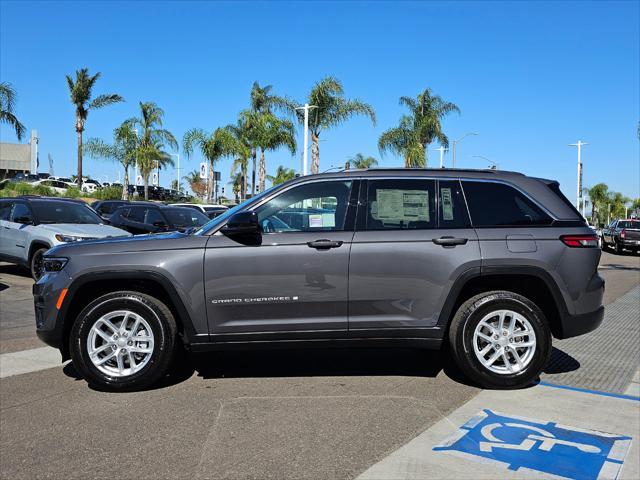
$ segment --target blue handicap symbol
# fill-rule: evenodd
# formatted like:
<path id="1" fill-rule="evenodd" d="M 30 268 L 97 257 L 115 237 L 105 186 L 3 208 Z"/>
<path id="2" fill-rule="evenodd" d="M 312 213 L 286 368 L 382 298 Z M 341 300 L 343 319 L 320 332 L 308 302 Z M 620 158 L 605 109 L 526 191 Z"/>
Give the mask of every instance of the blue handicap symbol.
<path id="1" fill-rule="evenodd" d="M 436 451 L 450 451 L 480 457 L 505 464 L 512 470 L 524 468 L 572 479 L 595 480 L 599 478 L 617 478 L 631 443 L 631 437 L 610 434 L 558 425 L 554 422 L 542 423 L 538 421 L 516 417 L 510 417 L 487 410 L 465 423 L 453 438 L 432 449 Z"/>

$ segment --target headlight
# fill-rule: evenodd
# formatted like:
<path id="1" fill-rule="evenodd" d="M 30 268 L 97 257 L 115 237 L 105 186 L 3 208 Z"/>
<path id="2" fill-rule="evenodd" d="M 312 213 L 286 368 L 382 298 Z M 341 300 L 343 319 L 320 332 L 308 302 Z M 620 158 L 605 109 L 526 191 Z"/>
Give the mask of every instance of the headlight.
<path id="1" fill-rule="evenodd" d="M 61 271 L 68 262 L 68 258 L 62 257 L 44 257 L 43 262 L 44 272 L 57 272 Z"/>
<path id="2" fill-rule="evenodd" d="M 86 240 L 92 240 L 96 238 L 92 237 L 83 237 L 68 235 L 60 234 L 56 234 L 55 237 L 58 241 L 62 242 L 67 243 Z"/>

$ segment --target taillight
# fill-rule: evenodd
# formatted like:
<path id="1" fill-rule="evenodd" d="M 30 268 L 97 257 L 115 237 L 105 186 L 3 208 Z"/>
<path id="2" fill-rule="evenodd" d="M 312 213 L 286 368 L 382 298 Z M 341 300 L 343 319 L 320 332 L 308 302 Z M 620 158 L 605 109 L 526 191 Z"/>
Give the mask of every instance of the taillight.
<path id="1" fill-rule="evenodd" d="M 560 240 L 566 245 L 573 248 L 587 248 L 598 247 L 598 239 L 597 235 L 593 234 L 594 235 L 561 235 Z"/>
<path id="2" fill-rule="evenodd" d="M 622 229 L 620 233 L 620 237 L 624 239 L 626 235 L 626 233 L 625 229 Z"/>

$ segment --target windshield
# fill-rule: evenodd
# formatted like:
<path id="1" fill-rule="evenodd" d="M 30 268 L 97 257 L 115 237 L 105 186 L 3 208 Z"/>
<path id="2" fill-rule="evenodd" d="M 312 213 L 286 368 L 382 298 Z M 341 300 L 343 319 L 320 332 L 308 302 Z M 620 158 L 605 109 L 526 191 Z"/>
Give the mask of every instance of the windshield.
<path id="1" fill-rule="evenodd" d="M 640 228 L 640 221 L 622 221 L 618 222 L 618 228 L 636 229 Z"/>
<path id="2" fill-rule="evenodd" d="M 86 205 L 71 202 L 41 201 L 33 201 L 32 206 L 39 223 L 46 224 L 57 224 L 61 223 L 82 224 L 98 224 L 102 223 L 102 219 Z"/>
<path id="3" fill-rule="evenodd" d="M 194 235 L 202 235 L 219 225 L 223 223 L 231 216 L 237 212 L 242 210 L 272 192 L 278 185 L 270 188 L 239 204 L 234 207 L 227 210 L 222 214 L 216 217 L 194 232 Z"/>
<path id="4" fill-rule="evenodd" d="M 200 227 L 209 221 L 209 217 L 194 209 L 177 207 L 179 208 L 173 208 L 162 210 L 172 225 L 179 228 L 183 228 Z"/>

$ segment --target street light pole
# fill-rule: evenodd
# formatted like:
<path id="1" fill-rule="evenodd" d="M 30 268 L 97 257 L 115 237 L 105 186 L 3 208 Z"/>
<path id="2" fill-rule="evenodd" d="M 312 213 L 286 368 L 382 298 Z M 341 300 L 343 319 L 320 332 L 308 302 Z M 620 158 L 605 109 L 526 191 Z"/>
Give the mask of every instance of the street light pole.
<path id="1" fill-rule="evenodd" d="M 138 176 L 138 162 L 137 155 L 136 153 L 135 166 L 135 174 L 134 185 L 137 186 L 138 184 L 138 180 L 137 182 Z M 138 129 L 136 128 L 134 128 L 134 132 L 136 136 L 137 139 L 138 137 Z M 136 143 L 137 145 L 137 140 Z"/>
<path id="2" fill-rule="evenodd" d="M 296 110 L 304 110 L 304 119 L 303 148 L 303 175 L 306 176 L 308 172 L 308 134 L 309 112 L 310 108 L 317 108 L 317 106 L 311 105 L 306 103 L 301 107 L 297 107 Z"/>
<path id="3" fill-rule="evenodd" d="M 453 141 L 452 144 L 452 168 L 455 168 L 456 156 L 456 145 L 462 140 L 468 136 L 475 136 L 479 134 L 475 132 L 470 132 L 463 135 L 463 136 L 458 139 Z"/>
<path id="4" fill-rule="evenodd" d="M 443 147 L 444 146 L 440 146 L 437 150 L 436 148 L 435 150 L 440 152 L 440 168 L 444 168 L 444 152 L 447 151 L 448 151 L 448 149 Z"/>
<path id="5" fill-rule="evenodd" d="M 590 144 L 583 142 L 579 140 L 578 142 L 573 144 L 569 144 L 569 146 L 576 146 L 578 153 L 577 176 L 577 188 L 576 203 L 576 207 L 580 212 L 580 202 L 582 198 L 582 179 L 583 175 L 581 157 L 581 151 L 582 147 Z M 582 214 L 584 218 L 584 201 L 583 203 Z"/>

